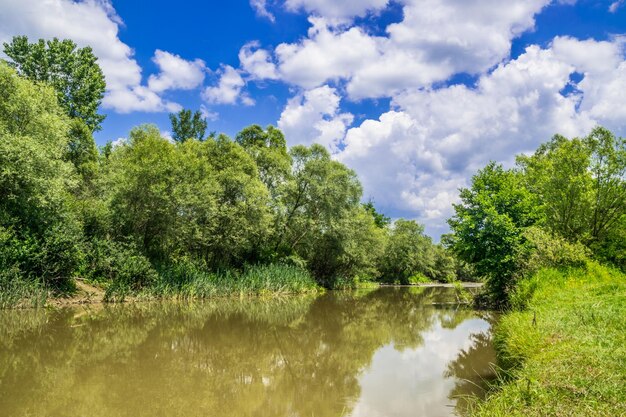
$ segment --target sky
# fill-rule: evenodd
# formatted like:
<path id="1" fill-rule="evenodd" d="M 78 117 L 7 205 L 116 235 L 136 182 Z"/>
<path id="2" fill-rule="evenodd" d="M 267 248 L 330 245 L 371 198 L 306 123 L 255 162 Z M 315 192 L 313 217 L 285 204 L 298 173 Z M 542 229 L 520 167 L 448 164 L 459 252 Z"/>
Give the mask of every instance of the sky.
<path id="1" fill-rule="evenodd" d="M 418 220 L 435 239 L 448 230 L 445 220 L 453 214 L 452 204 L 458 202 L 458 188 L 467 187 L 474 173 L 492 159 L 511 168 L 517 153 L 528 153 L 557 133 L 570 137 L 586 135 L 597 124 L 626 136 L 626 0 L 254 0 L 122 1 L 112 0 L 0 0 L 0 41 L 8 41 L 16 34 L 32 38 L 72 38 L 79 46 L 91 46 L 105 75 L 108 87 L 100 110 L 107 116 L 95 139 L 100 145 L 126 137 L 133 126 L 154 122 L 166 137 L 170 132 L 168 114 L 184 108 L 201 111 L 209 122 L 209 130 L 232 135 L 250 124 L 279 126 L 285 134 L 288 145 L 320 143 L 328 147 L 335 158 L 356 171 L 364 187 L 364 200 L 373 200 L 378 209 L 393 218 L 403 217 Z"/>

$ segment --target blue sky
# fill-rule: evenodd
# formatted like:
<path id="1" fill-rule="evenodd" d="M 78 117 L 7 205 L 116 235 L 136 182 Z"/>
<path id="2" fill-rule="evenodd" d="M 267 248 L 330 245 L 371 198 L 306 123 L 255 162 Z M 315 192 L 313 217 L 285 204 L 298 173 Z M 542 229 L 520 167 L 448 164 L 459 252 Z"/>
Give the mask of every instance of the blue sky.
<path id="1" fill-rule="evenodd" d="M 277 125 L 285 132 L 289 145 L 319 143 L 329 146 L 335 158 L 354 168 L 364 184 L 365 198 L 372 198 L 387 215 L 418 219 L 434 237 L 447 230 L 445 222 L 458 195 L 457 188 L 467 186 L 472 173 L 492 159 L 511 167 L 516 153 L 529 152 L 556 133 L 579 137 L 599 123 L 623 135 L 626 129 L 626 2 L 579 0 L 350 0 L 304 0 L 156 1 L 54 0 L 0 0 L 0 41 L 21 33 L 33 38 L 72 38 L 80 45 L 93 46 L 109 85 L 101 110 L 108 116 L 96 138 L 99 144 L 126 137 L 134 125 L 155 122 L 166 136 L 169 130 L 168 113 L 181 108 L 200 109 L 209 119 L 209 129 L 233 135 L 248 124 Z"/>

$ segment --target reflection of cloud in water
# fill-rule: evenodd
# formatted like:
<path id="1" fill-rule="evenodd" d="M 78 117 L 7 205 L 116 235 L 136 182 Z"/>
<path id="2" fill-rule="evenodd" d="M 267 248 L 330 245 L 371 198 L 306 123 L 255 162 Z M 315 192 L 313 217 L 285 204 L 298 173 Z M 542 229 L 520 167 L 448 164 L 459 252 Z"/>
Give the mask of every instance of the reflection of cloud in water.
<path id="1" fill-rule="evenodd" d="M 485 320 L 475 318 L 466 320 L 453 329 L 442 328 L 441 321 L 422 334 L 424 344 L 418 348 L 399 351 L 391 344 L 385 345 L 375 353 L 370 367 L 364 371 L 359 380 L 361 387 L 361 394 L 354 407 L 351 417 L 440 416 L 454 415 L 455 401 L 448 398 L 458 381 L 455 377 L 441 378 L 446 372 L 448 363 L 456 359 L 461 351 L 467 351 L 473 343 L 471 335 L 488 331 L 491 325 Z"/>

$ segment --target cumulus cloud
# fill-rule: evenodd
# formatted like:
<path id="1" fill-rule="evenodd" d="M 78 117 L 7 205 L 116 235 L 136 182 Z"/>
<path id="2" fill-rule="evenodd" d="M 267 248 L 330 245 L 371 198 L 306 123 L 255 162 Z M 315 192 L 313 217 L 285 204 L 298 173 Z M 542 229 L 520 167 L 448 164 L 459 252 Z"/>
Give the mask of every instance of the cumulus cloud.
<path id="1" fill-rule="evenodd" d="M 238 56 L 240 61 L 241 67 L 244 71 L 248 73 L 252 79 L 265 79 L 274 80 L 278 78 L 278 73 L 275 65 L 272 61 L 270 53 L 266 50 L 260 49 L 260 45 L 258 41 L 247 42 L 241 49 Z"/>
<path id="2" fill-rule="evenodd" d="M 335 89 L 328 86 L 324 86 L 306 91 L 289 100 L 278 121 L 278 127 L 284 132 L 285 136 L 291 145 L 298 144 L 309 145 L 313 143 L 319 143 L 335 151 L 338 143 L 344 137 L 347 127 L 353 122 L 353 115 L 349 113 L 340 113 L 339 108 L 340 98 Z"/>
<path id="3" fill-rule="evenodd" d="M 367 196 L 373 197 L 381 207 L 412 217 L 417 217 L 426 224 L 429 232 L 436 235 L 446 231 L 444 220 L 452 214 L 451 204 L 457 200 L 459 187 L 467 186 L 472 174 L 492 159 L 512 167 L 516 153 L 530 152 L 557 132 L 572 137 L 585 135 L 597 124 L 605 125 L 620 134 L 626 128 L 626 98 L 620 93 L 626 86 L 626 64 L 623 57 L 621 41 L 601 42 L 560 37 L 555 39 L 547 49 L 531 46 L 517 59 L 501 64 L 493 71 L 480 77 L 475 88 L 457 85 L 436 89 L 414 89 L 398 94 L 392 101 L 393 110 L 381 115 L 378 120 L 367 120 L 347 131 L 343 150 L 336 156 L 359 173 Z M 573 82 L 573 73 L 583 74 L 582 80 Z M 563 94 L 569 85 L 572 92 Z"/>
<path id="4" fill-rule="evenodd" d="M 612 2 L 609 7 L 609 11 L 612 13 L 614 13 L 624 4 L 624 0 L 617 0 L 613 2 Z"/>
<path id="5" fill-rule="evenodd" d="M 225 65 L 218 71 L 219 79 L 217 86 L 208 87 L 204 90 L 203 95 L 204 99 L 209 103 L 214 104 L 235 104 L 239 102 L 245 105 L 253 105 L 255 104 L 254 100 L 241 90 L 246 85 L 239 71 L 229 65 Z"/>
<path id="6" fill-rule="evenodd" d="M 159 68 L 161 73 L 151 75 L 148 80 L 148 87 L 155 92 L 162 92 L 166 90 L 177 89 L 188 90 L 193 89 L 201 85 L 204 80 L 206 67 L 204 62 L 199 59 L 192 61 L 188 61 L 177 55 L 156 49 L 153 61 Z"/>
<path id="7" fill-rule="evenodd" d="M 60 0 L 41 1 L 37 0 L 22 0 L 18 2 L 9 0 L 0 0 L 0 41 L 10 41 L 15 34 L 27 35 L 32 39 L 70 38 L 81 47 L 91 46 L 105 75 L 107 86 L 107 90 L 102 104 L 119 112 L 142 111 L 171 111 L 180 107 L 176 104 L 164 100 L 154 91 L 142 85 L 141 68 L 133 57 L 133 50 L 119 39 L 118 34 L 122 22 L 109 0 L 86 0 L 82 1 Z"/>
<path id="8" fill-rule="evenodd" d="M 277 46 L 275 51 L 282 80 L 306 88 L 313 88 L 328 82 L 341 80 L 347 82 L 347 91 L 352 99 L 391 97 L 403 89 L 426 87 L 435 82 L 446 80 L 456 73 L 481 74 L 508 58 L 512 40 L 524 32 L 534 28 L 534 17 L 551 0 L 513 0 L 504 3 L 497 0 L 471 0 L 460 2 L 453 0 L 403 0 L 403 21 L 387 26 L 385 36 L 373 36 L 361 27 L 346 25 L 335 26 L 333 19 L 340 15 L 334 9 L 348 10 L 359 7 L 361 11 L 371 9 L 375 3 L 382 9 L 388 2 L 378 1 L 373 3 L 324 1 L 316 2 L 294 0 L 286 5 L 293 8 L 302 7 L 318 16 L 309 18 L 312 25 L 306 38 L 294 43 L 284 43 Z M 360 15 L 354 11 L 345 15 Z"/>
<path id="9" fill-rule="evenodd" d="M 266 18 L 273 23 L 275 21 L 275 17 L 272 13 L 268 11 L 268 7 L 267 0 L 250 0 L 250 4 L 252 8 L 256 11 L 257 15 L 261 17 Z"/>
<path id="10" fill-rule="evenodd" d="M 351 18 L 364 16 L 369 12 L 383 10 L 388 4 L 390 0 L 371 0 L 349 1 L 323 0 L 286 0 L 285 5 L 287 9 L 293 11 L 304 10 L 309 13 L 330 18 L 337 21 L 344 21 Z"/>
<path id="11" fill-rule="evenodd" d="M 279 62 L 281 78 L 287 82 L 307 88 L 317 87 L 329 80 L 347 79 L 367 62 L 376 59 L 378 54 L 376 41 L 359 28 L 353 27 L 345 31 L 336 31 L 328 27 L 328 21 L 322 18 L 309 18 L 312 26 L 309 30 L 307 38 L 298 43 L 292 44 L 285 43 L 278 45 L 275 51 Z"/>

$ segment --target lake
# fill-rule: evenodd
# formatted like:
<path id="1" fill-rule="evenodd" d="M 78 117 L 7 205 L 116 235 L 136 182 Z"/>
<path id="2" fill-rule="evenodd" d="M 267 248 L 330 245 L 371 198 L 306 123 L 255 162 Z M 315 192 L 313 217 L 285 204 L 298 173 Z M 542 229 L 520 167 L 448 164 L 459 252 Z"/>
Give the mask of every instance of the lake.
<path id="1" fill-rule="evenodd" d="M 495 319 L 490 313 L 474 311 L 455 305 L 454 289 L 410 287 L 348 292 L 329 292 L 319 296 L 246 299 L 218 299 L 193 303 L 169 302 L 87 306 L 54 310 L 0 310 L 0 416 L 244 416 L 309 417 L 342 416 L 367 417 L 418 416 L 449 416 L 463 411 L 468 395 L 480 395 L 492 374 L 494 355 L 489 331 Z"/>

